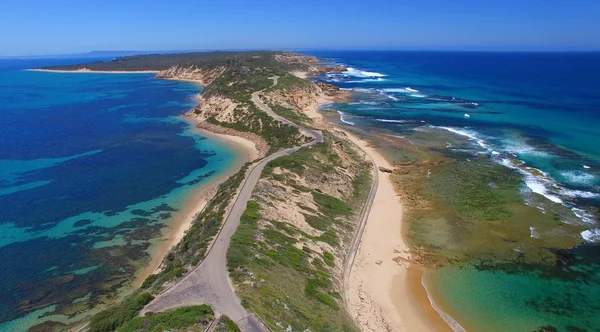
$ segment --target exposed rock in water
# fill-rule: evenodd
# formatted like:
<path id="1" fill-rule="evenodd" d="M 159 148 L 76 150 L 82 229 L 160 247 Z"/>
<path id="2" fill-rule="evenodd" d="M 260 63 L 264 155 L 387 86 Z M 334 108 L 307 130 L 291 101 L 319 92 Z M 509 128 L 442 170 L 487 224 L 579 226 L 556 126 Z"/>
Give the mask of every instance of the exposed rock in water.
<path id="1" fill-rule="evenodd" d="M 331 72 L 343 72 L 347 71 L 347 68 L 343 66 L 332 66 L 334 67 L 328 66 L 316 66 L 311 68 L 311 71 L 319 74 Z"/>

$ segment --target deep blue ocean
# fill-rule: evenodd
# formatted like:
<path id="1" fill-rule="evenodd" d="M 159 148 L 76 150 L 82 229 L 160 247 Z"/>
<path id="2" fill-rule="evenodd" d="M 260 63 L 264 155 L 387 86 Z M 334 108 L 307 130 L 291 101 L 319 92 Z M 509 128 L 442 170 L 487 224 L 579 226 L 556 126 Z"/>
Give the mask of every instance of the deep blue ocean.
<path id="1" fill-rule="evenodd" d="M 529 220 L 523 218 L 517 228 L 524 233 L 529 245 L 543 242 L 545 238 L 570 237 L 577 246 L 560 252 L 566 263 L 554 267 L 552 278 L 535 268 L 525 271 L 484 270 L 473 267 L 443 268 L 428 281 L 436 283 L 443 302 L 459 322 L 477 331 L 532 331 L 542 326 L 551 325 L 562 331 L 576 331 L 575 327 L 598 332 L 600 305 L 600 233 L 598 220 L 600 204 L 600 53 L 524 53 L 323 51 L 310 53 L 332 64 L 345 65 L 349 71 L 322 75 L 319 79 L 351 92 L 356 102 L 327 105 L 322 111 L 338 115 L 342 125 L 366 128 L 403 138 L 413 132 L 429 133 L 434 137 L 455 137 L 470 142 L 469 149 L 460 151 L 448 142 L 446 149 L 469 154 L 474 158 L 484 156 L 498 164 L 512 169 L 522 177 L 521 191 L 523 201 L 546 214 L 554 214 L 555 223 L 542 227 L 533 227 Z M 561 225 L 570 225 L 576 232 L 566 232 Z"/>
<path id="2" fill-rule="evenodd" d="M 129 284 L 135 272 L 147 262 L 155 240 L 165 233 L 173 215 L 178 211 L 191 191 L 204 181 L 219 174 L 238 157 L 226 147 L 192 133 L 191 126 L 176 117 L 196 105 L 193 96 L 202 90 L 195 84 L 154 79 L 152 74 L 110 74 L 54 73 L 25 71 L 21 69 L 47 65 L 104 59 L 53 59 L 0 60 L 0 331 L 21 331 L 47 319 L 63 321 L 112 297 Z"/>

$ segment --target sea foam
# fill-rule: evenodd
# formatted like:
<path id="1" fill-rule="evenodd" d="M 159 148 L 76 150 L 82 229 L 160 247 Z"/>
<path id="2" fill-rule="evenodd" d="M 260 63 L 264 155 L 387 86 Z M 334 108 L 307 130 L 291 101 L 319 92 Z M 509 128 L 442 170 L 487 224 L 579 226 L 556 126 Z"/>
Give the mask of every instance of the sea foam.
<path id="1" fill-rule="evenodd" d="M 385 119 L 375 119 L 375 120 L 380 122 L 395 123 L 407 123 L 411 121 L 405 120 L 401 120 Z"/>
<path id="2" fill-rule="evenodd" d="M 336 111 L 338 112 L 340 116 L 340 120 L 344 123 L 346 123 L 346 124 L 354 126 L 355 125 L 354 122 L 347 121 L 344 116 L 345 116 L 345 113 L 344 113 L 340 111 Z"/>
<path id="3" fill-rule="evenodd" d="M 587 242 L 589 243 L 593 243 L 600 242 L 600 229 L 596 228 L 588 230 L 587 230 L 580 233 L 581 237 Z"/>
<path id="4" fill-rule="evenodd" d="M 449 326 L 454 332 L 466 332 L 466 330 L 453 318 L 450 315 L 439 308 L 433 299 L 428 289 L 427 288 L 424 277 L 422 277 L 422 285 L 426 292 L 428 299 L 429 300 L 431 305 L 436 311 L 440 316 Z"/>
<path id="5" fill-rule="evenodd" d="M 344 72 L 344 74 L 356 77 L 368 78 L 377 77 L 385 77 L 386 75 L 379 73 L 359 70 L 355 68 L 349 67 L 347 67 L 347 71 Z"/>
<path id="6" fill-rule="evenodd" d="M 596 178 L 594 175 L 581 171 L 565 171 L 561 172 L 561 174 L 565 179 L 568 182 L 578 185 L 589 185 L 593 184 L 596 180 Z"/>

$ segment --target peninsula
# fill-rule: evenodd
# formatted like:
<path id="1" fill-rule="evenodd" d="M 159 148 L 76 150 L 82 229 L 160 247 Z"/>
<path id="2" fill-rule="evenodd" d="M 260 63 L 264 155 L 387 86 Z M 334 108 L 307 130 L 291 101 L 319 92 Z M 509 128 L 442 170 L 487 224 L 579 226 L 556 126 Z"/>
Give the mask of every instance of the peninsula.
<path id="1" fill-rule="evenodd" d="M 198 106 L 182 115 L 202 132 L 237 137 L 253 147 L 257 158 L 223 181 L 176 245 L 166 254 L 159 268 L 142 282 L 140 287 L 122 301 L 93 316 L 83 329 L 91 331 L 151 331 L 156 328 L 232 331 L 292 330 L 297 331 L 373 331 L 407 329 L 409 324 L 424 324 L 405 291 L 399 300 L 411 319 L 399 318 L 396 303 L 392 303 L 388 287 L 397 273 L 376 261 L 383 279 L 376 278 L 373 271 L 364 270 L 371 250 L 391 250 L 398 246 L 407 253 L 402 239 L 401 206 L 388 175 L 378 173 L 387 171 L 390 166 L 380 154 L 358 138 L 331 125 L 317 111 L 318 106 L 325 103 L 348 100 L 349 96 L 334 86 L 309 80 L 311 74 L 347 70 L 342 67 L 324 67 L 316 57 L 289 53 L 261 51 L 257 52 L 217 52 L 129 56 L 106 62 L 38 68 L 45 71 L 129 73 L 136 72 L 156 73 L 156 78 L 191 81 L 202 85 L 203 91 L 198 97 Z M 366 248 L 359 249 L 366 228 Z M 394 216 L 386 212 L 391 208 L 399 212 Z M 362 265 L 353 270 L 355 259 Z"/>

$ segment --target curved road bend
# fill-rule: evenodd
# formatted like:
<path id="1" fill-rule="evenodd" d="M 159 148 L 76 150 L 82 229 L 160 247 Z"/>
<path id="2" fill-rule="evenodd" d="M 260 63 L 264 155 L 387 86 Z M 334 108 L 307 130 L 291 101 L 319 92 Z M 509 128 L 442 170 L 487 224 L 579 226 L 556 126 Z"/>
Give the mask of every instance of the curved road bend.
<path id="1" fill-rule="evenodd" d="M 234 292 L 227 271 L 227 260 L 226 256 L 231 237 L 239 225 L 241 217 L 264 168 L 268 162 L 283 156 L 289 155 L 304 147 L 308 147 L 324 141 L 322 135 L 319 131 L 307 129 L 289 121 L 277 115 L 267 106 L 261 102 L 258 96 L 262 90 L 252 94 L 252 101 L 262 110 L 279 120 L 311 134 L 316 139 L 297 147 L 286 149 L 275 153 L 261 160 L 251 167 L 245 178 L 234 204 L 206 257 L 204 261 L 175 285 L 163 293 L 159 294 L 154 300 L 145 307 L 142 313 L 151 312 L 161 312 L 178 307 L 203 304 L 211 305 L 215 312 L 227 315 L 238 324 L 243 332 L 256 332 L 265 331 L 265 327 L 252 315 L 247 312 Z M 277 78 L 274 78 L 274 85 L 277 84 Z"/>

